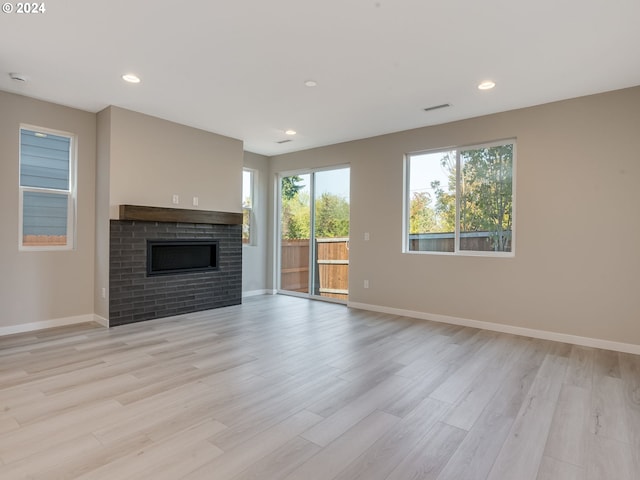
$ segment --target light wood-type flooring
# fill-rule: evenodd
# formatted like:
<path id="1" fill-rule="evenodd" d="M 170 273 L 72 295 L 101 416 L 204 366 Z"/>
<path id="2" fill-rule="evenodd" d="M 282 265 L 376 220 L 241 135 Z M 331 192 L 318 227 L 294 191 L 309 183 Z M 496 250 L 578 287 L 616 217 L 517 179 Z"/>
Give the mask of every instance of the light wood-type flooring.
<path id="1" fill-rule="evenodd" d="M 640 356 L 625 354 L 351 309 L 339 305 L 284 296 L 246 298 L 244 305 L 107 329 L 88 324 L 0 338 L 0 479 L 72 479 L 341 480 L 484 480 L 638 480 L 640 476 Z"/>

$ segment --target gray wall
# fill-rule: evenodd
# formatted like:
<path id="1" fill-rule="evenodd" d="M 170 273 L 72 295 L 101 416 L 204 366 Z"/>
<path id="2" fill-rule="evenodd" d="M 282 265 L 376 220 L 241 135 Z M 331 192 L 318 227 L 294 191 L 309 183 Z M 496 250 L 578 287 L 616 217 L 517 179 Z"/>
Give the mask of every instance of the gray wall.
<path id="1" fill-rule="evenodd" d="M 244 167 L 249 168 L 255 171 L 254 184 L 255 197 L 254 210 L 254 228 L 255 242 L 251 245 L 243 245 L 243 292 L 254 293 L 267 289 L 268 227 L 269 221 L 268 194 L 272 177 L 269 171 L 268 157 L 249 152 L 244 152 Z"/>
<path id="2" fill-rule="evenodd" d="M 92 314 L 107 315 L 106 300 L 101 298 L 101 287 L 108 287 L 108 211 L 120 203 L 159 203 L 169 207 L 172 194 L 200 196 L 202 209 L 241 211 L 241 165 L 258 169 L 260 212 L 257 249 L 244 247 L 244 291 L 273 288 L 274 175 L 278 172 L 309 167 L 350 164 L 352 169 L 351 301 L 355 303 L 443 315 L 640 345 L 640 328 L 638 324 L 640 256 L 637 252 L 640 222 L 634 199 L 640 187 L 640 87 L 320 148 L 271 158 L 242 153 L 242 142 L 112 107 L 97 115 L 0 91 L 1 197 L 3 201 L 3 227 L 0 231 L 0 260 L 4 273 L 0 278 L 0 301 L 4 309 L 0 327 Z M 402 254 L 402 157 L 407 152 L 517 137 L 516 220 L 516 258 L 492 258 Z M 78 134 L 78 249 L 67 252 L 18 252 L 18 129 L 21 122 Z M 143 146 L 157 134 L 175 141 L 164 153 Z M 156 188 L 134 182 L 151 166 L 161 183 Z M 180 145 L 192 145 L 196 161 Z M 206 180 L 214 178 L 214 186 L 208 192 Z M 370 280 L 370 289 L 362 288 L 364 278 Z M 372 234 L 369 242 L 362 241 L 364 232 Z M 214 177 L 209 168 L 224 172 Z"/>
<path id="3" fill-rule="evenodd" d="M 243 153 L 241 141 L 117 107 L 112 106 L 98 113 L 98 164 L 97 193 L 99 201 L 96 213 L 98 234 L 95 275 L 96 291 L 96 314 L 108 318 L 109 267 L 108 242 L 110 219 L 118 219 L 118 206 L 124 204 L 234 212 L 241 212 L 241 198 Z M 174 194 L 179 195 L 180 202 L 177 206 L 171 202 Z M 199 206 L 192 206 L 192 200 L 195 195 L 199 198 Z M 101 298 L 102 287 L 107 291 L 107 298 Z"/>
<path id="4" fill-rule="evenodd" d="M 243 160 L 242 142 L 237 140 L 111 106 L 98 114 L 86 112 L 0 91 L 0 194 L 3 201 L 3 227 L 0 231 L 0 264 L 4 273 L 0 277 L 0 303 L 3 307 L 0 329 L 8 327 L 10 331 L 19 331 L 21 325 L 56 320 L 92 319 L 94 314 L 108 319 L 108 278 L 109 220 L 121 203 L 147 204 L 157 206 L 172 206 L 171 197 L 175 192 L 181 196 L 180 208 L 196 208 L 191 205 L 192 196 L 199 196 L 199 209 L 241 212 L 241 175 Z M 76 249 L 72 251 L 18 252 L 18 173 L 19 127 L 22 123 L 75 133 L 78 139 L 78 200 Z"/>
<path id="5" fill-rule="evenodd" d="M 118 205 L 127 204 L 234 212 L 241 212 L 241 200 L 243 153 L 241 141 L 116 107 L 110 107 L 110 149 L 109 166 L 110 218 L 118 219 Z M 173 193 L 179 195 L 180 203 L 176 206 L 172 202 Z M 192 206 L 192 200 L 195 195 L 199 198 L 199 206 Z"/>
<path id="6" fill-rule="evenodd" d="M 96 246 L 94 280 L 95 285 L 94 294 L 94 306 L 96 315 L 100 316 L 103 322 L 108 322 L 109 314 L 109 247 L 110 229 L 109 218 L 110 166 L 110 157 L 111 135 L 110 127 L 111 123 L 111 109 L 107 108 L 97 114 L 96 198 Z"/>
<path id="7" fill-rule="evenodd" d="M 0 304 L 2 308 L 0 319 L 0 328 L 10 326 L 94 314 L 93 304 L 95 229 L 94 213 L 95 209 L 96 119 L 94 114 L 0 91 L 0 197 L 2 201 L 2 227 L 0 231 L 0 263 L 2 270 L 0 277 Z M 74 133 L 77 137 L 78 147 L 77 236 L 76 249 L 71 251 L 18 251 L 18 228 L 19 190 L 18 186 L 19 152 L 19 128 L 21 123 Z"/>
<path id="8" fill-rule="evenodd" d="M 270 162 L 272 174 L 299 168 L 351 164 L 351 229 L 350 302 L 462 318 L 640 345 L 640 294 L 640 255 L 637 249 L 640 227 L 636 196 L 640 188 L 640 87 L 628 89 L 436 126 L 428 127 L 275 157 Z M 517 138 L 516 209 L 516 258 L 402 254 L 403 156 L 408 152 L 477 143 L 508 138 Z M 370 289 L 363 289 L 363 280 L 370 280 Z M 364 232 L 370 232 L 370 242 L 363 241 Z"/>

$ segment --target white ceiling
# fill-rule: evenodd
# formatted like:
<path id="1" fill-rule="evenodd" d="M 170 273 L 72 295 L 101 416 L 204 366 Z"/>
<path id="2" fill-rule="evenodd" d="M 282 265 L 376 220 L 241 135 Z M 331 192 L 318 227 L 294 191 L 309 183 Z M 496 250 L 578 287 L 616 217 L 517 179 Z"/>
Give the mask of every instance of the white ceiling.
<path id="1" fill-rule="evenodd" d="M 96 112 L 112 104 L 243 140 L 247 151 L 272 155 L 612 90 L 640 84 L 640 0 L 242 0 L 230 1 L 208 0 L 175 1 L 162 0 L 45 0 L 46 13 L 26 15 L 0 13 L 0 89 Z M 143 79 L 139 85 L 124 84 L 120 75 L 132 71 Z M 497 83 L 496 89 L 482 93 L 475 86 L 487 78 Z M 27 74 L 30 82 L 22 85 L 8 77 L 9 71 Z M 279 145 L 289 127 L 298 131 L 290 143 Z M 450 102 L 448 109 L 426 112 L 423 108 Z M 303 84 L 311 78 L 319 84 L 311 89 Z"/>

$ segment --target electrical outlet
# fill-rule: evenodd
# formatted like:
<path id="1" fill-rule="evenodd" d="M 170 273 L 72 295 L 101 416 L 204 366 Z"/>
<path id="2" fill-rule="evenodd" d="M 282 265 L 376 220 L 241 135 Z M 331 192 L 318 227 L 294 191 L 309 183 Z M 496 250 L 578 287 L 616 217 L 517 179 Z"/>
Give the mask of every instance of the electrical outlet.
<path id="1" fill-rule="evenodd" d="M 370 236 L 369 232 L 365 232 L 364 235 L 364 241 L 368 241 L 370 240 Z"/>
<path id="2" fill-rule="evenodd" d="M 369 288 L 369 280 L 364 280 L 364 288 L 367 289 Z"/>
<path id="3" fill-rule="evenodd" d="M 106 297 L 106 288 L 103 287 L 101 290 L 101 295 L 104 300 Z"/>
<path id="4" fill-rule="evenodd" d="M 193 198 L 193 206 L 198 206 L 199 204 L 199 197 L 195 196 Z"/>
<path id="5" fill-rule="evenodd" d="M 173 194 L 172 199 L 172 203 L 176 205 L 179 204 L 179 195 L 177 194 Z"/>

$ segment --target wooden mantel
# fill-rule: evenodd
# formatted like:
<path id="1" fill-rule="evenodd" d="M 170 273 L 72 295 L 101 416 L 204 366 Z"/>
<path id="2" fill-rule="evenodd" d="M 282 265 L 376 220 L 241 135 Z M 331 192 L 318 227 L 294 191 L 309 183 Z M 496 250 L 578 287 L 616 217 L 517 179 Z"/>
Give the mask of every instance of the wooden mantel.
<path id="1" fill-rule="evenodd" d="M 181 209 L 144 206 L 130 205 L 119 205 L 119 220 L 129 220 L 161 222 L 198 223 L 204 224 L 235 225 L 243 223 L 243 217 L 242 213 L 237 213 L 187 209 Z"/>

